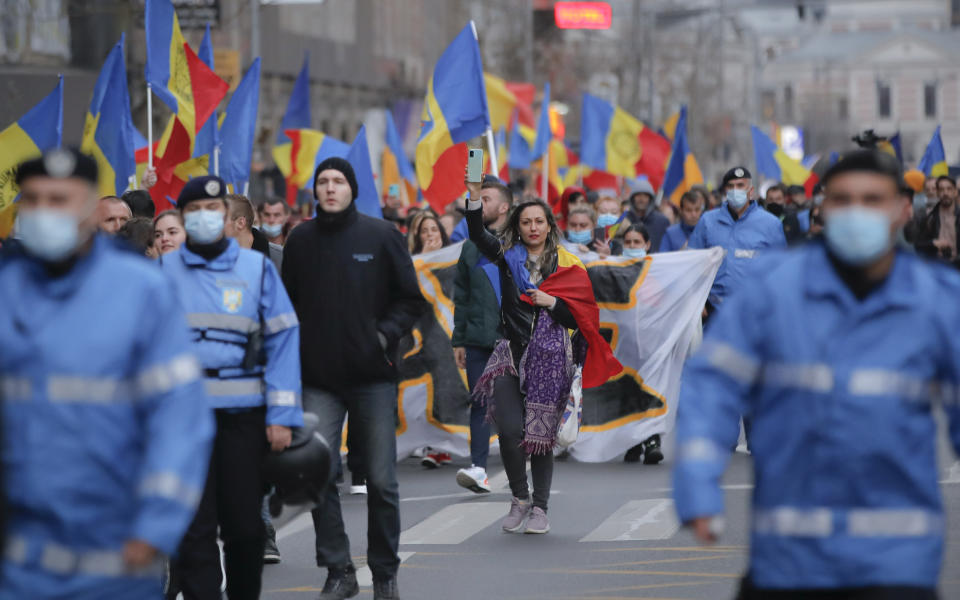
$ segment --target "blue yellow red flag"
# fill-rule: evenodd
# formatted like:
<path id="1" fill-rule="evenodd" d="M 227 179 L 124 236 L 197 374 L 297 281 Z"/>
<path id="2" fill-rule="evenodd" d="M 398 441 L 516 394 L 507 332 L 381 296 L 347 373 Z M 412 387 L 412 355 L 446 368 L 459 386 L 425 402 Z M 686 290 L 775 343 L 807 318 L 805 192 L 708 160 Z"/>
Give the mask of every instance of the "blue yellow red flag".
<path id="1" fill-rule="evenodd" d="M 193 152 L 193 156 L 196 157 L 205 155 L 212 155 L 215 147 L 219 144 L 218 135 L 218 120 L 216 112 L 206 121 L 200 129 L 197 134 Z M 208 67 L 213 71 L 215 68 L 213 50 L 209 23 L 208 23 L 203 37 L 197 53 L 199 59 Z M 213 158 L 210 156 L 210 164 L 213 165 Z"/>
<path id="2" fill-rule="evenodd" d="M 252 158 L 252 151 L 256 130 L 256 123 L 258 108 L 261 64 L 260 57 L 256 57 L 234 92 L 222 116 L 218 136 L 221 143 L 221 150 L 219 162 L 220 176 L 225 182 L 232 183 L 236 186 L 249 181 Z"/>
<path id="3" fill-rule="evenodd" d="M 941 127 L 938 125 L 930 141 L 927 146 L 918 166 L 919 170 L 929 177 L 938 177 L 942 175 L 948 175 L 949 171 L 946 160 L 945 153 L 941 136 Z"/>
<path id="4" fill-rule="evenodd" d="M 550 101 L 550 84 L 548 81 L 544 86 L 543 99 L 541 105 L 540 115 L 538 121 L 536 133 L 536 137 L 532 152 L 533 159 L 541 159 L 549 150 L 550 143 L 552 139 L 552 133 L 550 125 L 549 107 Z"/>
<path id="5" fill-rule="evenodd" d="M 900 133 L 899 131 L 888 139 L 880 142 L 878 145 L 878 149 L 895 157 L 898 161 L 902 163 L 902 151 L 901 144 Z"/>
<path id="6" fill-rule="evenodd" d="M 289 204 L 294 204 L 298 190 L 309 187 L 312 183 L 312 177 L 317 166 L 324 160 L 331 157 L 337 157 L 346 158 L 350 148 L 348 144 L 319 131 L 308 129 L 287 129 L 284 133 L 291 140 L 292 146 L 290 157 L 290 162 L 286 165 L 290 172 L 288 179 L 287 198 Z"/>
<path id="7" fill-rule="evenodd" d="M 439 58 L 428 84 L 421 120 L 421 131 L 416 150 L 416 173 L 424 196 L 435 210 L 440 210 L 464 192 L 463 170 L 467 157 L 466 141 L 483 134 L 491 125 L 481 57 L 473 24 L 469 23 L 461 31 Z"/>
<path id="8" fill-rule="evenodd" d="M 404 152 L 400 136 L 396 127 L 391 111 L 388 108 L 385 112 L 385 136 L 383 153 L 381 159 L 381 171 L 382 191 L 384 196 L 391 185 L 399 185 L 402 191 L 401 196 L 403 206 L 408 206 L 417 199 L 417 190 L 416 175 L 412 164 Z"/>
<path id="9" fill-rule="evenodd" d="M 797 161 L 789 157 L 774 141 L 755 126 L 751 125 L 751 131 L 757 168 L 758 172 L 765 177 L 781 182 L 787 185 L 799 185 L 805 188 L 808 196 L 812 196 L 814 186 L 819 179 L 816 174 L 805 168 Z"/>
<path id="10" fill-rule="evenodd" d="M 670 142 L 619 107 L 589 94 L 584 94 L 581 121 L 581 161 L 593 169 L 625 177 L 634 177 L 640 174 L 646 175 L 655 188 L 659 187 L 665 171 L 670 151 Z"/>
<path id="11" fill-rule="evenodd" d="M 129 187 L 129 178 L 136 173 L 134 132 L 126 74 L 125 59 L 125 36 L 121 34 L 121 39 L 108 54 L 95 85 L 93 95 L 86 115 L 80 150 L 96 159 L 99 173 L 99 192 L 101 196 L 122 194 Z"/>
<path id="12" fill-rule="evenodd" d="M 357 197 L 355 201 L 357 210 L 363 214 L 373 217 L 382 218 L 382 210 L 372 167 L 366 133 L 364 124 L 361 128 L 349 149 L 346 158 L 353 168 L 357 183 Z"/>
<path id="13" fill-rule="evenodd" d="M 62 140 L 63 104 L 63 81 L 60 75 L 57 85 L 53 91 L 19 119 L 0 132 L 0 238 L 6 238 L 11 231 L 15 217 L 15 204 L 19 194 L 19 189 L 14 182 L 16 168 L 22 162 L 40 155 L 44 151 L 61 146 Z"/>
<path id="14" fill-rule="evenodd" d="M 663 197 L 679 206 L 680 197 L 693 186 L 703 183 L 703 176 L 698 164 L 692 153 L 687 140 L 687 108 L 683 105 L 678 114 L 678 118 L 675 124 L 671 157 L 663 181 Z"/>

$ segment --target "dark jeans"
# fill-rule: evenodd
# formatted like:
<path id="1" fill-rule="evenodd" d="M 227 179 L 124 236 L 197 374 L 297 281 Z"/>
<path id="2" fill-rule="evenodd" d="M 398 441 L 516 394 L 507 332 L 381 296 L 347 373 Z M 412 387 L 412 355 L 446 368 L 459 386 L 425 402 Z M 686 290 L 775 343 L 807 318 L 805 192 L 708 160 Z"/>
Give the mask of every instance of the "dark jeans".
<path id="1" fill-rule="evenodd" d="M 937 600 L 938 596 L 935 589 L 903 586 L 881 586 L 861 588 L 832 589 L 790 590 L 775 590 L 755 588 L 748 580 L 744 579 L 739 593 L 736 600 Z"/>
<path id="2" fill-rule="evenodd" d="M 395 576 L 400 563 L 397 553 L 400 531 L 399 498 L 396 467 L 397 386 L 393 383 L 374 383 L 356 386 L 335 392 L 313 388 L 303 388 L 303 409 L 320 417 L 319 431 L 333 449 L 340 449 L 344 420 L 349 412 L 349 430 L 357 432 L 367 480 L 368 532 L 368 564 L 376 580 Z M 318 566 L 341 568 L 351 562 L 348 537 L 345 532 L 338 489 L 332 476 L 323 495 L 323 503 L 312 512 L 316 537 L 316 556 Z"/>
<path id="3" fill-rule="evenodd" d="M 519 378 L 511 375 L 498 377 L 494 385 L 495 404 L 494 415 L 498 432 L 501 456 L 513 496 L 520 499 L 527 499 L 529 495 L 526 467 L 527 454 L 521 446 L 525 421 L 524 400 L 519 387 Z M 533 483 L 533 505 L 547 511 L 553 470 L 553 453 L 543 455 L 534 455 L 530 457 Z"/>
<path id="4" fill-rule="evenodd" d="M 263 490 L 260 465 L 267 449 L 264 409 L 232 413 L 216 410 L 217 430 L 204 492 L 196 514 L 180 546 L 178 556 L 171 569 L 171 589 L 174 598 L 177 586 L 186 600 L 219 600 L 221 579 L 220 553 L 217 544 L 218 526 L 224 547 L 227 594 L 231 600 L 256 599 L 260 596 L 265 530 L 261 513 Z"/>
<path id="5" fill-rule="evenodd" d="M 486 469 L 488 460 L 490 440 L 490 426 L 486 421 L 486 407 L 476 402 L 471 402 L 470 417 L 470 448 L 472 464 Z M 466 355 L 466 369 L 469 388 L 472 393 L 477 381 L 483 372 L 492 352 L 483 348 L 471 346 L 465 347 Z"/>

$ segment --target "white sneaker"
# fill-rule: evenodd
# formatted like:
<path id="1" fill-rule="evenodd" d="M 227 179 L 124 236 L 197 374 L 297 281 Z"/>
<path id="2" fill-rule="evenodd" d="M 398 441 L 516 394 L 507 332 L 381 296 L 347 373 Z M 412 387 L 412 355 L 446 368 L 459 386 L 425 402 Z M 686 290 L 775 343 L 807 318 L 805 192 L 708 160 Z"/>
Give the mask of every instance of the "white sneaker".
<path id="1" fill-rule="evenodd" d="M 351 485 L 349 490 L 350 495 L 367 495 L 367 487 L 364 483 L 363 485 Z"/>
<path id="2" fill-rule="evenodd" d="M 460 469 L 457 474 L 456 480 L 459 485 L 476 493 L 488 493 L 492 491 L 485 471 L 482 467 L 472 466 L 468 469 Z"/>

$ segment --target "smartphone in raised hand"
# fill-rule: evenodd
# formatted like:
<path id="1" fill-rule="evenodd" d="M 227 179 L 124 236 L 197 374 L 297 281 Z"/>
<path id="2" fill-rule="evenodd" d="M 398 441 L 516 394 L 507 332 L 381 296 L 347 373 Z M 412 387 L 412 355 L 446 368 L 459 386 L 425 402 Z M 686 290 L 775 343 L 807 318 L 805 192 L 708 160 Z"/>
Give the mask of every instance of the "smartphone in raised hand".
<path id="1" fill-rule="evenodd" d="M 483 175 L 483 149 L 469 149 L 468 153 L 467 176 L 467 181 L 471 183 L 482 183 Z"/>

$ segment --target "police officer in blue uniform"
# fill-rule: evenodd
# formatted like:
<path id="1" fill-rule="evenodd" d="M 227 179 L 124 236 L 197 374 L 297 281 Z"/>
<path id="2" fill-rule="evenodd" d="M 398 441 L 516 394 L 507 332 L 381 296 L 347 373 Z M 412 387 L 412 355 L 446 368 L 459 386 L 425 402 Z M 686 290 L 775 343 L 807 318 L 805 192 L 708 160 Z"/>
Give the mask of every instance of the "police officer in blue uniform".
<path id="1" fill-rule="evenodd" d="M 960 297 L 960 275 L 896 247 L 897 231 L 909 221 L 910 203 L 899 194 L 900 164 L 886 153 L 864 150 L 847 154 L 824 175 L 825 238 L 803 246 L 742 285 L 717 313 L 701 349 L 685 367 L 679 414 L 674 496 L 679 516 L 704 543 L 716 540 L 715 518 L 723 512 L 723 493 L 719 485 L 734 440 L 737 415 L 751 413 L 755 481 L 750 564 L 741 594 L 741 599 L 834 598 L 865 600 L 923 600 L 935 598 L 944 545 L 945 523 L 938 482 L 934 404 L 941 403 L 950 419 L 950 439 L 960 453 L 960 341 L 960 307 L 942 299 Z"/>
<path id="2" fill-rule="evenodd" d="M 162 269 L 173 280 L 194 335 L 194 348 L 205 372 L 205 387 L 210 407 L 216 410 L 216 434 L 207 482 L 198 512 L 184 539 L 173 572 L 185 599 L 212 600 L 220 598 L 220 560 L 216 542 L 218 525 L 224 544 L 227 596 L 232 600 L 260 597 L 265 532 L 260 510 L 264 487 L 259 465 L 268 449 L 279 453 L 291 443 L 291 427 L 302 427 L 298 320 L 273 262 L 257 251 L 240 248 L 236 240 L 223 235 L 226 212 L 225 183 L 214 175 L 191 179 L 183 188 L 176 203 L 184 218 L 187 241 L 177 252 L 163 256 Z"/>
<path id="3" fill-rule="evenodd" d="M 721 305 L 726 296 L 740 287 L 744 282 L 754 260 L 766 250 L 786 248 L 786 241 L 781 223 L 777 218 L 760 207 L 752 197 L 754 192 L 751 175 L 745 167 L 734 167 L 725 173 L 722 180 L 722 188 L 725 194 L 725 200 L 720 207 L 707 212 L 701 217 L 689 239 L 688 249 L 701 249 L 719 246 L 724 248 L 726 252 L 710 293 L 707 310 L 711 313 Z"/>
<path id="4" fill-rule="evenodd" d="M 0 599 L 42 599 L 161 598 L 162 554 L 172 554 L 193 516 L 202 492 L 213 432 L 213 414 L 205 403 L 200 368 L 192 354 L 184 312 L 165 278 L 153 264 L 97 233 L 97 166 L 93 159 L 72 150 L 55 150 L 19 165 L 15 182 L 20 186 L 18 243 L 6 244 L 0 259 L 0 392 L 3 402 L 3 463 L 9 528 L 0 577 Z"/>

